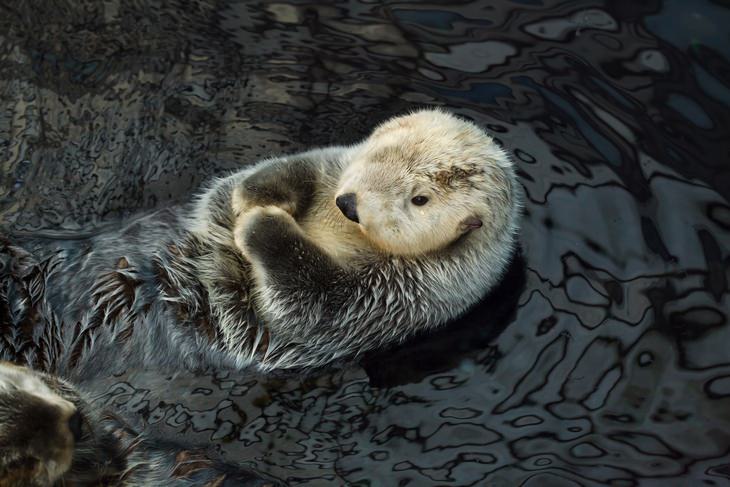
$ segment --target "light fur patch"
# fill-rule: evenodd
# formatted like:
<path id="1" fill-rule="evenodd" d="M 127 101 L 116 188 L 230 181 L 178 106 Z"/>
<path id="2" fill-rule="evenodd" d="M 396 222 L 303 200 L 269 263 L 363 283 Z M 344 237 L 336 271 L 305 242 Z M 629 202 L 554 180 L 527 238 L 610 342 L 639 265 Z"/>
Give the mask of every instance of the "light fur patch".
<path id="1" fill-rule="evenodd" d="M 26 369 L 7 362 L 0 362 L 0 393 L 8 394 L 18 390 L 35 396 L 46 402 L 58 407 L 62 411 L 70 417 L 75 411 L 75 407 L 71 402 L 64 399 L 50 389 L 46 383 L 38 377 L 30 372 Z"/>
<path id="2" fill-rule="evenodd" d="M 445 112 L 434 110 L 425 110 L 388 121 L 378 127 L 368 139 L 352 150 L 351 162 L 341 177 L 337 194 L 352 193 L 356 195 L 358 216 L 361 228 L 369 241 L 382 251 L 396 255 L 417 256 L 438 251 L 455 241 L 466 231 L 486 232 L 503 227 L 507 222 L 514 202 L 510 200 L 512 166 L 507 156 L 486 133 L 474 125 Z M 416 206 L 410 200 L 417 195 L 428 199 L 424 206 Z M 463 224 L 463 221 L 490 221 L 483 227 Z"/>

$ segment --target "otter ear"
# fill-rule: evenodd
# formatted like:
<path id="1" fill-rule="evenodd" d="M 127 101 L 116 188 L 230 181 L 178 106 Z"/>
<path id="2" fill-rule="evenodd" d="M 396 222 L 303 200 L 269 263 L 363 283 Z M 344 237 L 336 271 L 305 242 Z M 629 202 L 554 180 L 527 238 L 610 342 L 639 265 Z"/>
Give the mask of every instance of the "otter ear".
<path id="1" fill-rule="evenodd" d="M 471 216 L 464 219 L 460 224 L 460 229 L 465 233 L 482 227 L 482 220 L 475 216 Z"/>

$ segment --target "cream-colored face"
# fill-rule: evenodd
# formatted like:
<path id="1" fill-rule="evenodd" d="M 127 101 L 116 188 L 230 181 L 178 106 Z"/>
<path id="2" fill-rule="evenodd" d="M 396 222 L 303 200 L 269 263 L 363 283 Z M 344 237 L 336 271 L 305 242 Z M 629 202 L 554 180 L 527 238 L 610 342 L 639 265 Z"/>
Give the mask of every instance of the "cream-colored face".
<path id="1" fill-rule="evenodd" d="M 362 163 L 350 167 L 349 176 L 343 179 L 341 194 L 355 193 L 357 217 L 361 231 L 379 249 L 395 255 L 420 255 L 442 248 L 454 241 L 467 230 L 461 223 L 474 214 L 476 205 L 469 204 L 480 195 L 470 190 L 468 194 L 438 191 L 426 178 L 418 178 L 383 164 Z"/>
<path id="2" fill-rule="evenodd" d="M 425 111 L 393 119 L 378 128 L 356 151 L 351 162 L 341 176 L 336 196 L 347 196 L 352 201 L 350 211 L 342 212 L 359 225 L 362 232 L 377 248 L 395 255 L 422 255 L 445 247 L 467 232 L 480 231 L 485 219 L 493 219 L 498 216 L 500 203 L 510 196 L 509 182 L 500 166 L 507 158 L 487 135 L 475 126 L 446 113 L 437 111 Z"/>

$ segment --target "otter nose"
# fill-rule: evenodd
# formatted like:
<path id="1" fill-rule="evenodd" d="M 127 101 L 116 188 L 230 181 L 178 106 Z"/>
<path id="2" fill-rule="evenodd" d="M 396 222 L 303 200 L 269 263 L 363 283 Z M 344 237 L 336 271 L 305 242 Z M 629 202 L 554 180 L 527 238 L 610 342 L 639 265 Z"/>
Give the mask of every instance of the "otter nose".
<path id="1" fill-rule="evenodd" d="M 356 206 L 356 195 L 353 193 L 349 193 L 338 196 L 336 199 L 336 205 L 342 212 L 346 217 L 354 222 L 359 223 Z"/>
<path id="2" fill-rule="evenodd" d="M 70 431 L 74 439 L 77 443 L 81 438 L 82 434 L 83 420 L 81 413 L 77 410 L 68 418 L 68 426 Z"/>

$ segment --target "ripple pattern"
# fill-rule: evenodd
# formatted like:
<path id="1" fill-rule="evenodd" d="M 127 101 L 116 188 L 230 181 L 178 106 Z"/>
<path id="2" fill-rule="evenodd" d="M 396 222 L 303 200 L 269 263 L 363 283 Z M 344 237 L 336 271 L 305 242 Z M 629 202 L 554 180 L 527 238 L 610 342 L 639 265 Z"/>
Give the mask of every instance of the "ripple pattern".
<path id="1" fill-rule="evenodd" d="M 488 128 L 515 158 L 526 196 L 521 265 L 506 282 L 508 290 L 441 334 L 366 358 L 362 364 L 308 378 L 262 378 L 224 371 L 164 377 L 138 370 L 84 384 L 105 405 L 159 438 L 213 445 L 221 459 L 266 472 L 293 485 L 413 486 L 722 485 L 730 484 L 730 290 L 730 141 L 730 45 L 727 34 L 730 11 L 722 1 L 510 1 L 462 0 L 446 3 L 354 0 L 333 2 L 243 2 L 59 1 L 35 0 L 0 3 L 0 225 L 15 234 L 81 241 L 137 213 L 185 202 L 206 179 L 268 156 L 320 145 L 349 143 L 363 137 L 376 122 L 423 104 L 446 106 Z"/>

